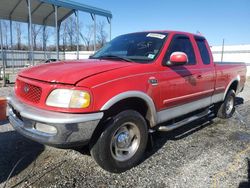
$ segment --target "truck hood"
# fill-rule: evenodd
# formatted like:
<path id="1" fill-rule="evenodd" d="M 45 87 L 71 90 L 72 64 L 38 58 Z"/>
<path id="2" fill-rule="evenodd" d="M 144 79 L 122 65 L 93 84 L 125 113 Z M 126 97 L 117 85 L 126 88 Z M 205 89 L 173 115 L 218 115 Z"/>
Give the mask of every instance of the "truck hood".
<path id="1" fill-rule="evenodd" d="M 32 79 L 53 83 L 59 83 L 75 85 L 77 82 L 83 79 L 99 73 L 101 73 L 125 67 L 132 65 L 132 63 L 127 62 L 115 61 L 101 60 L 91 59 L 87 59 L 89 60 L 73 61 L 65 61 L 48 64 L 45 64 L 28 68 L 24 70 L 19 73 L 19 76 Z"/>

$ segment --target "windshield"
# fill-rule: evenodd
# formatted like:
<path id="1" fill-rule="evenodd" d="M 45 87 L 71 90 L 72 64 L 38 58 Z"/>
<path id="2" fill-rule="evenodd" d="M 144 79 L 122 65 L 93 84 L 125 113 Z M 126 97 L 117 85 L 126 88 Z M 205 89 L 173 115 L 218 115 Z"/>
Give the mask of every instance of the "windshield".
<path id="1" fill-rule="evenodd" d="M 162 47 L 167 36 L 167 33 L 145 32 L 141 33 L 135 33 L 123 35 L 117 37 L 108 43 L 102 48 L 94 54 L 91 58 L 96 59 L 117 59 L 126 61 L 130 61 L 142 63 L 146 63 L 151 61 L 154 60 L 159 53 Z"/>

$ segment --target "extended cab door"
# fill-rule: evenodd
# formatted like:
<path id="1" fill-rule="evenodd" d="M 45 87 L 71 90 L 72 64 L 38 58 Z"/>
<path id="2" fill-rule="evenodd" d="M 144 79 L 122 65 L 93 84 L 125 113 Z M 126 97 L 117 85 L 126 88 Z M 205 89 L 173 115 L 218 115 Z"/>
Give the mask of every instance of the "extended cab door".
<path id="1" fill-rule="evenodd" d="M 184 34 L 176 34 L 173 38 L 166 52 L 163 62 L 163 70 L 160 74 L 161 80 L 160 85 L 161 91 L 162 111 L 159 117 L 160 121 L 168 120 L 168 118 L 164 118 L 164 109 L 167 114 L 168 112 L 169 119 L 199 109 L 208 105 L 211 101 L 209 97 L 213 92 L 213 85 L 206 85 L 205 81 L 208 76 L 204 76 L 203 65 L 200 61 L 200 57 L 201 56 L 197 57 L 198 51 L 197 45 L 193 45 L 195 42 L 194 38 Z M 188 63 L 184 65 L 167 65 L 171 55 L 174 52 L 184 52 L 188 57 Z"/>
<path id="2" fill-rule="evenodd" d="M 199 81 L 200 87 L 200 91 L 201 89 L 203 93 L 206 93 L 206 96 L 212 96 L 214 93 L 215 84 L 216 80 L 215 67 L 213 61 L 212 55 L 210 50 L 208 49 L 210 48 L 205 38 L 201 36 L 195 36 L 194 39 L 195 39 L 195 43 L 198 49 L 197 57 L 198 63 L 199 61 L 201 72 L 201 77 L 202 77 Z"/>

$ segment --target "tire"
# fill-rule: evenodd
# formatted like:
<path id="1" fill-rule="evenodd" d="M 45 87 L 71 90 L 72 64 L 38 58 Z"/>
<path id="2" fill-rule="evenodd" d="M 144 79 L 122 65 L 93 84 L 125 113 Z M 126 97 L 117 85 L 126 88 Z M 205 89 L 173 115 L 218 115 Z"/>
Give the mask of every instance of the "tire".
<path id="1" fill-rule="evenodd" d="M 234 90 L 229 90 L 223 102 L 218 105 L 217 110 L 217 117 L 224 119 L 226 119 L 232 117 L 232 116 L 235 111 L 235 101 L 236 95 Z"/>
<path id="2" fill-rule="evenodd" d="M 106 124 L 105 128 L 95 142 L 90 145 L 90 151 L 92 156 L 99 165 L 104 169 L 110 172 L 119 173 L 123 172 L 133 167 L 139 163 L 142 158 L 145 151 L 147 145 L 148 135 L 148 130 L 146 122 L 142 115 L 136 111 L 132 110 L 125 110 L 113 117 L 113 120 Z"/>

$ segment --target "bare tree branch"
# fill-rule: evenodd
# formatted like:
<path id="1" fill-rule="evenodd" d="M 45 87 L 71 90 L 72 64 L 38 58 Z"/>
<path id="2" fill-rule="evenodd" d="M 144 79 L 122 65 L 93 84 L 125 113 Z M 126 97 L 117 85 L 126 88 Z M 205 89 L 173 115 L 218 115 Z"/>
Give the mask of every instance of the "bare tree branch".
<path id="1" fill-rule="evenodd" d="M 69 41 L 70 46 L 70 50 L 75 50 L 74 48 L 74 44 L 75 44 L 77 39 L 76 32 L 77 28 L 76 23 L 77 25 L 75 18 L 74 20 L 73 16 L 72 16 L 68 18 L 66 22 L 67 22 L 66 27 L 66 29 Z"/>
<path id="2" fill-rule="evenodd" d="M 21 27 L 21 23 L 16 22 L 15 24 L 16 34 L 17 48 L 17 50 L 21 50 L 22 46 L 22 40 L 21 42 L 22 36 Z"/>
<path id="3" fill-rule="evenodd" d="M 84 34 L 80 33 L 80 35 L 83 41 L 87 51 L 91 50 L 90 49 L 91 41 L 91 39 L 93 35 L 93 29 L 94 31 L 93 25 L 87 25 L 87 29 L 85 33 Z"/>
<path id="4" fill-rule="evenodd" d="M 105 30 L 105 25 L 106 25 L 104 21 L 100 22 L 97 24 L 97 41 L 98 45 L 97 43 L 98 48 L 101 48 L 107 41 L 107 36 L 108 36 L 106 31 Z"/>
<path id="5" fill-rule="evenodd" d="M 3 21 L 2 24 L 3 22 L 3 39 L 5 43 L 5 48 L 8 49 L 9 49 L 8 36 L 9 32 L 10 34 L 9 29 L 9 25 L 7 21 Z"/>
<path id="6" fill-rule="evenodd" d="M 33 40 L 34 50 L 38 49 L 37 48 L 37 39 L 40 32 L 42 28 L 43 27 L 35 24 L 32 25 L 32 30 Z"/>
<path id="7" fill-rule="evenodd" d="M 48 26 L 47 28 L 46 26 L 44 32 L 41 36 L 41 41 L 43 41 L 43 51 L 46 51 L 47 49 L 47 45 L 49 38 L 50 34 Z"/>

